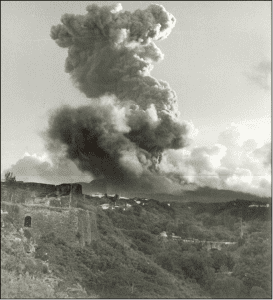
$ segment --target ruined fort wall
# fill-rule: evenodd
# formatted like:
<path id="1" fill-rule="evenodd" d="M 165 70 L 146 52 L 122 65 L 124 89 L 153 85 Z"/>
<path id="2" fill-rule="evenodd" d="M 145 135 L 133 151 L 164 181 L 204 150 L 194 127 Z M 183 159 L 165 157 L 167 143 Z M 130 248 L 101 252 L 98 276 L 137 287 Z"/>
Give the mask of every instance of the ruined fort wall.
<path id="1" fill-rule="evenodd" d="M 90 219 L 89 221 L 89 212 L 81 209 L 79 211 L 79 233 L 80 243 L 82 247 L 86 244 L 90 244 L 91 240 Z"/>
<path id="2" fill-rule="evenodd" d="M 32 236 L 36 239 L 44 235 L 54 232 L 56 237 L 60 237 L 72 246 L 77 246 L 81 245 L 82 247 L 98 237 L 96 223 L 96 208 L 89 204 L 88 210 L 80 208 L 83 201 L 82 187 L 78 184 L 62 184 L 57 186 L 37 183 L 29 183 L 17 182 L 10 184 L 1 181 L 1 209 L 8 212 L 9 217 L 13 219 L 14 224 L 18 229 L 23 228 L 29 231 Z M 25 217 L 31 217 L 31 227 L 25 226 Z"/>
<path id="3" fill-rule="evenodd" d="M 5 182 L 1 182 L 1 197 L 2 201 L 17 203 L 38 204 L 38 203 L 49 206 L 77 207 L 77 203 L 82 200 L 83 196 L 82 192 L 82 188 L 80 184 L 69 184 L 53 185 L 38 183 L 20 182 L 16 182 L 9 184 Z"/>
<path id="4" fill-rule="evenodd" d="M 8 212 L 8 216 L 13 219 L 13 223 L 17 229 L 23 228 L 23 229 L 28 231 L 34 239 L 38 239 L 42 236 L 53 232 L 55 236 L 60 238 L 67 242 L 71 246 L 79 246 L 83 247 L 90 244 L 92 240 L 96 240 L 98 238 L 96 225 L 96 209 L 94 206 L 93 211 L 89 211 L 78 208 L 68 208 L 48 207 L 40 205 L 35 205 L 19 204 L 7 202 L 1 202 L 1 209 Z M 26 217 L 31 217 L 31 223 L 30 227 L 24 226 Z"/>
<path id="5" fill-rule="evenodd" d="M 54 232 L 55 236 L 60 238 L 67 242 L 70 246 L 78 246 L 79 244 L 77 236 L 78 230 L 78 215 L 76 209 L 66 209 L 50 208 L 50 209 L 42 207 L 32 206 L 25 206 L 24 209 L 24 217 L 29 216 L 31 217 L 31 228 L 28 228 L 31 232 L 34 238 L 39 238 L 44 235 Z"/>
<path id="6" fill-rule="evenodd" d="M 92 211 L 80 209 L 78 210 L 79 212 L 78 219 L 79 217 L 79 226 L 80 242 L 81 246 L 88 245 L 92 242 L 90 241 L 96 240 L 98 237 L 96 219 L 96 211 L 95 206 L 93 211 Z"/>
<path id="7" fill-rule="evenodd" d="M 91 239 L 93 240 L 97 240 L 99 238 L 97 226 L 97 213 L 95 208 L 93 211 L 89 211 L 90 220 L 91 234 Z"/>
<path id="8" fill-rule="evenodd" d="M 11 187 L 3 185 L 1 185 L 1 199 L 4 201 L 16 203 L 25 203 L 26 199 L 29 199 L 32 195 L 30 191 L 17 187 Z"/>
<path id="9" fill-rule="evenodd" d="M 61 238 L 69 244 L 73 246 L 78 246 L 79 242 L 77 237 L 78 229 L 78 210 L 74 208 L 70 209 L 57 208 L 51 207 L 47 207 L 39 205 L 33 205 L 17 204 L 6 202 L 1 202 L 1 209 L 8 212 L 8 216 L 12 219 L 14 224 L 17 229 L 23 228 L 23 229 L 28 231 L 34 239 L 39 239 L 43 235 L 50 234 L 48 233 L 54 232 L 55 236 Z M 26 217 L 31 217 L 31 223 L 30 227 L 24 226 Z"/>
<path id="10" fill-rule="evenodd" d="M 8 202 L 5 202 L 1 201 L 1 209 L 4 211 L 8 212 L 8 218 L 11 218 L 13 221 L 14 226 L 18 229 L 20 229 L 22 226 L 22 220 L 24 220 L 24 209 L 21 205 Z"/>

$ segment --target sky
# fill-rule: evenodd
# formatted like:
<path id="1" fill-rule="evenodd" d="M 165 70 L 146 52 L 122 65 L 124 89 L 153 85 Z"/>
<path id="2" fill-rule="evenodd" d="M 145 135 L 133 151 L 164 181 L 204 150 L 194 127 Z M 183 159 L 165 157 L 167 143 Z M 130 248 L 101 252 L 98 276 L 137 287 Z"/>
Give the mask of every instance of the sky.
<path id="1" fill-rule="evenodd" d="M 176 93 L 181 120 L 190 122 L 193 128 L 191 149 L 197 147 L 206 149 L 218 144 L 224 145 L 229 148 L 242 147 L 244 142 L 251 139 L 256 143 L 253 149 L 259 149 L 271 142 L 271 1 L 265 1 L 140 1 L 128 2 L 118 1 L 42 1 L 1 1 L 1 56 L 2 60 L 1 77 L 2 88 L 1 93 L 2 104 L 1 117 L 1 173 L 25 157 L 31 157 L 43 162 L 48 159 L 41 133 L 47 126 L 49 113 L 64 103 L 75 107 L 86 104 L 90 101 L 73 85 L 69 75 L 64 72 L 64 62 L 68 51 L 57 46 L 50 36 L 51 27 L 58 24 L 62 15 L 66 13 L 84 14 L 86 6 L 95 2 L 101 6 L 120 2 L 124 10 L 132 11 L 146 8 L 153 3 L 163 5 L 176 19 L 176 24 L 167 39 L 155 42 L 164 54 L 164 59 L 155 65 L 151 73 L 153 77 L 167 81 Z M 236 144 L 230 139 L 237 134 Z M 81 178 L 82 172 L 74 171 Z"/>

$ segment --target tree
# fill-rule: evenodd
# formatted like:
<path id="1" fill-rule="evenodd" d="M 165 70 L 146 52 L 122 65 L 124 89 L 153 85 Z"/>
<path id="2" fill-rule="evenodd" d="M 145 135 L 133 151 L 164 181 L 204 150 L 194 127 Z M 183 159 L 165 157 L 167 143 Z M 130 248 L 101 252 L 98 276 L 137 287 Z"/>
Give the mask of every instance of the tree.
<path id="1" fill-rule="evenodd" d="M 243 284 L 241 280 L 238 279 L 233 277 L 226 276 L 221 278 L 216 279 L 211 287 L 212 297 L 215 298 L 241 298 L 240 295 Z"/>
<path id="2" fill-rule="evenodd" d="M 17 177 L 13 176 L 13 173 L 8 171 L 8 172 L 5 173 L 5 182 L 10 183 L 16 182 L 16 178 Z"/>
<path id="3" fill-rule="evenodd" d="M 185 277 L 188 277 L 192 279 L 195 279 L 198 284 L 205 288 L 209 288 L 214 281 L 215 279 L 214 269 L 211 267 L 212 263 L 212 259 L 208 256 L 206 251 L 192 252 L 194 251 L 183 251 L 180 257 L 180 259 L 178 263 L 183 271 Z"/>
<path id="4" fill-rule="evenodd" d="M 211 257 L 213 260 L 213 262 L 212 267 L 218 272 L 222 266 L 226 266 L 230 272 L 233 268 L 235 263 L 231 255 L 222 250 L 216 250 L 211 253 Z"/>
<path id="5" fill-rule="evenodd" d="M 5 173 L 5 182 L 9 185 L 11 185 L 16 182 L 16 178 L 13 174 L 13 173 L 8 171 L 8 172 Z M 8 194 L 9 201 L 11 201 L 12 203 L 13 193 L 13 189 L 9 189 Z"/>
<path id="6" fill-rule="evenodd" d="M 271 290 L 271 241 L 260 233 L 253 233 L 250 237 L 246 244 L 242 248 L 240 257 L 235 266 L 233 271 L 233 275 L 241 280 L 245 285 L 249 291 L 255 286 L 259 287 L 263 289 L 270 294 Z"/>
<path id="7" fill-rule="evenodd" d="M 227 264 L 227 257 L 224 251 L 220 251 L 216 250 L 211 252 L 211 257 L 213 260 L 213 262 L 212 267 L 218 272 L 220 270 L 221 266 L 226 266 Z"/>
<path id="8" fill-rule="evenodd" d="M 143 280 L 143 275 L 138 270 L 131 267 L 120 265 L 114 268 L 108 269 L 99 280 L 99 283 L 103 289 L 103 296 L 118 298 L 123 297 L 121 298 L 126 298 L 131 295 L 137 294 L 137 288 L 146 284 L 145 280 Z"/>

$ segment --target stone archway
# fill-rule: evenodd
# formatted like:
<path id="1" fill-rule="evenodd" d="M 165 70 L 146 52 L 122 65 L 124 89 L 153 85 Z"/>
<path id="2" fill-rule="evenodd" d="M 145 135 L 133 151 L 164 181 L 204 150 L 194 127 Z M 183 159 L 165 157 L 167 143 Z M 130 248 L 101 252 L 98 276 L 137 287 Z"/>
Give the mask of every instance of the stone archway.
<path id="1" fill-rule="evenodd" d="M 25 219 L 24 223 L 24 227 L 31 227 L 31 217 L 30 216 L 26 216 Z"/>

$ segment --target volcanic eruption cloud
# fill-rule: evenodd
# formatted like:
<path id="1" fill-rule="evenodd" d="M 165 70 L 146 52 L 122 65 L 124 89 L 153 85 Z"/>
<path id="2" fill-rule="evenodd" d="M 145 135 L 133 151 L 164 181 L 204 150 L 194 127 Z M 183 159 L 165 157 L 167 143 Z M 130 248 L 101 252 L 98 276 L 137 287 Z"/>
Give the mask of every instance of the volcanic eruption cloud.
<path id="1" fill-rule="evenodd" d="M 90 172 L 96 176 L 104 176 L 108 183 L 125 187 L 132 186 L 139 188 L 149 188 L 156 182 L 152 179 L 160 175 L 159 165 L 164 149 L 180 149 L 187 144 L 188 125 L 180 121 L 175 92 L 169 87 L 168 83 L 153 78 L 150 74 L 153 67 L 153 63 L 163 59 L 163 54 L 154 42 L 166 38 L 170 33 L 175 24 L 175 18 L 160 5 L 150 5 L 146 10 L 137 10 L 133 13 L 126 11 L 121 13 L 122 5 L 100 7 L 94 4 L 87 6 L 87 15 L 76 15 L 66 14 L 61 19 L 62 24 L 51 28 L 51 37 L 61 47 L 68 48 L 68 55 L 65 65 L 65 69 L 71 76 L 74 83 L 90 100 L 90 105 L 73 108 L 67 106 L 59 109 L 51 117 L 48 131 L 49 147 L 56 147 L 56 142 L 66 146 L 66 154 L 68 158 L 76 162 L 81 171 Z"/>
<path id="2" fill-rule="evenodd" d="M 93 4 L 87 7 L 87 14 L 83 15 L 64 14 L 61 19 L 61 24 L 52 27 L 51 36 L 58 46 L 69 49 L 65 64 L 65 71 L 69 73 L 75 86 L 90 99 L 90 104 L 75 108 L 64 106 L 56 110 L 50 117 L 46 134 L 47 146 L 51 153 L 64 153 L 65 157 L 74 162 L 82 172 L 88 172 L 96 178 L 105 178 L 108 184 L 123 190 L 129 190 L 167 192 L 180 190 L 189 182 L 197 186 L 210 186 L 214 188 L 228 188 L 240 190 L 242 185 L 249 191 L 245 184 L 252 183 L 239 180 L 249 175 L 247 168 L 238 168 L 227 163 L 227 167 L 221 166 L 221 160 L 228 152 L 223 144 L 209 148 L 197 148 L 188 153 L 185 147 L 189 144 L 191 127 L 187 122 L 182 122 L 179 118 L 176 94 L 166 82 L 154 78 L 150 75 L 153 68 L 153 63 L 163 60 L 163 54 L 154 42 L 168 37 L 175 25 L 176 19 L 160 5 L 151 4 L 147 9 L 133 12 L 123 11 L 121 5 L 99 7 Z M 265 179 L 262 183 L 268 190 L 268 183 Z M 260 190 L 259 181 L 256 190 Z"/>

